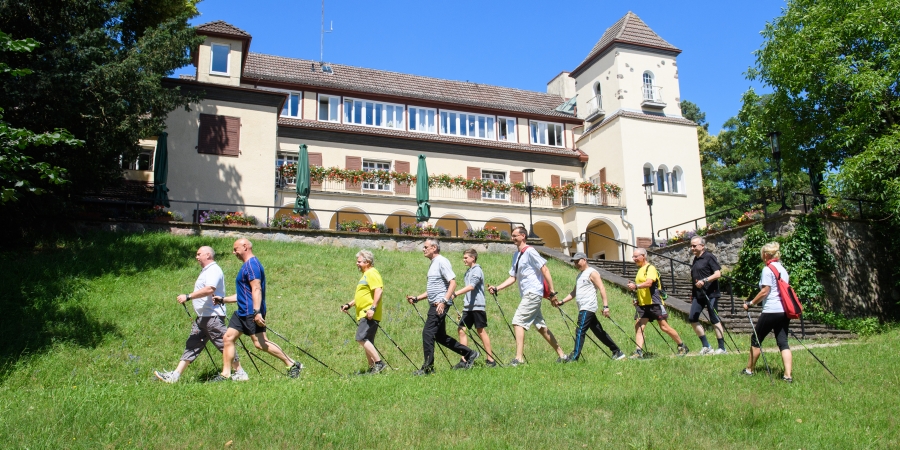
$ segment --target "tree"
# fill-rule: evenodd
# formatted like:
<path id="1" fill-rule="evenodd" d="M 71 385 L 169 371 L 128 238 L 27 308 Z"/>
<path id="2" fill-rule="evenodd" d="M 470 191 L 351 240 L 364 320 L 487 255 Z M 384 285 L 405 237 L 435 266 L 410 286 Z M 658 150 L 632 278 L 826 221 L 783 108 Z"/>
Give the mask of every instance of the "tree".
<path id="1" fill-rule="evenodd" d="M 682 115 L 685 118 L 694 122 L 704 130 L 708 132 L 708 127 L 709 125 L 706 120 L 706 114 L 700 110 L 699 106 L 694 103 L 687 100 L 682 100 L 680 104 Z"/>

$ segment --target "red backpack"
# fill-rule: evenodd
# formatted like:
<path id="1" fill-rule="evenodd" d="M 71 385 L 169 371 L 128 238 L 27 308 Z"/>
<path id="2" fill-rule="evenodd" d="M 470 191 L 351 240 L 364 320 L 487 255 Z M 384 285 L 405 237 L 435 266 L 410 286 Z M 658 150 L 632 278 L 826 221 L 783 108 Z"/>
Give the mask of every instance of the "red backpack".
<path id="1" fill-rule="evenodd" d="M 552 297 L 550 287 L 548 282 L 546 278 L 542 277 L 543 281 L 543 290 L 542 297 L 546 299 L 550 299 Z M 518 272 L 519 261 L 520 259 L 527 249 L 531 248 L 530 246 L 526 245 L 521 251 L 516 259 L 515 272 Z"/>
<path id="2" fill-rule="evenodd" d="M 802 306 L 796 293 L 789 284 L 789 283 L 783 280 L 779 271 L 770 263 L 778 260 L 773 260 L 766 264 L 767 266 L 773 273 L 775 277 L 777 287 L 785 314 L 788 319 L 798 319 L 803 312 Z"/>

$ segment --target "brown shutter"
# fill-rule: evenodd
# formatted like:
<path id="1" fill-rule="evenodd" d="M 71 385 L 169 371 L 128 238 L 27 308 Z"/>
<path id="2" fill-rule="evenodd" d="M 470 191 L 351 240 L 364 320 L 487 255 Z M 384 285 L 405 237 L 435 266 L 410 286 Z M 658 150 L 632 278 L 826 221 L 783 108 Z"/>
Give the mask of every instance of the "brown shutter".
<path id="1" fill-rule="evenodd" d="M 352 170 L 357 171 L 362 170 L 362 161 L 361 157 L 346 156 L 346 170 Z M 348 190 L 361 191 L 361 183 L 352 183 L 348 180 L 349 181 L 345 181 L 345 189 Z"/>
<path id="2" fill-rule="evenodd" d="M 650 248 L 651 242 L 651 238 L 647 237 L 637 237 L 636 240 L 636 246 L 640 248 Z"/>
<path id="3" fill-rule="evenodd" d="M 598 177 L 602 187 L 606 180 L 606 168 L 600 169 Z M 601 191 L 601 201 L 602 205 L 608 205 L 608 195 L 604 187 Z"/>
<path id="4" fill-rule="evenodd" d="M 239 156 L 240 150 L 240 129 L 241 127 L 240 118 L 235 117 L 200 114 L 199 119 L 198 142 L 197 149 L 198 153 L 210 154 L 228 156 Z"/>
<path id="5" fill-rule="evenodd" d="M 561 177 L 558 175 L 551 175 L 551 186 L 554 187 L 560 187 L 561 183 Z M 553 206 L 561 206 L 561 199 L 554 199 L 552 202 Z"/>
<path id="6" fill-rule="evenodd" d="M 308 159 L 310 167 L 322 167 L 323 165 L 322 153 L 308 153 Z M 321 189 L 322 183 L 315 180 L 311 179 L 311 188 L 317 188 Z"/>
<path id="7" fill-rule="evenodd" d="M 405 161 L 395 161 L 394 164 L 395 171 L 399 173 L 409 173 L 410 169 L 410 163 Z M 410 189 L 409 185 L 404 183 L 396 182 L 395 185 L 395 194 L 402 194 L 407 195 L 410 193 Z"/>
<path id="8" fill-rule="evenodd" d="M 523 172 L 519 171 L 510 171 L 510 184 L 520 183 L 524 182 L 524 176 Z M 512 189 L 510 192 L 511 197 L 511 201 L 515 203 L 524 203 L 524 195 L 519 191 Z"/>
<path id="9" fill-rule="evenodd" d="M 480 180 L 482 177 L 481 169 L 476 167 L 467 167 L 467 172 L 466 179 L 469 180 L 476 179 Z M 467 198 L 470 200 L 479 200 L 483 197 L 479 190 L 467 190 Z"/>

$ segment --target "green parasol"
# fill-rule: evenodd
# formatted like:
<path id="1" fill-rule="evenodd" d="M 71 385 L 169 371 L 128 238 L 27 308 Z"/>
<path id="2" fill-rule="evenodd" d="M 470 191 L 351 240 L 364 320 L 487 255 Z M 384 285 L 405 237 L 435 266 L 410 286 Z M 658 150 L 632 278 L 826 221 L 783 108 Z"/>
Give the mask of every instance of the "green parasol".
<path id="1" fill-rule="evenodd" d="M 296 176 L 296 198 L 293 212 L 304 216 L 309 214 L 310 210 L 309 204 L 310 186 L 310 176 L 308 152 L 306 144 L 300 144 L 299 158 Z"/>
<path id="2" fill-rule="evenodd" d="M 424 222 L 429 220 L 431 216 L 429 200 L 429 192 L 428 173 L 424 154 L 419 156 L 418 166 L 416 175 L 417 179 L 416 195 L 418 207 L 416 214 L 417 222 Z"/>

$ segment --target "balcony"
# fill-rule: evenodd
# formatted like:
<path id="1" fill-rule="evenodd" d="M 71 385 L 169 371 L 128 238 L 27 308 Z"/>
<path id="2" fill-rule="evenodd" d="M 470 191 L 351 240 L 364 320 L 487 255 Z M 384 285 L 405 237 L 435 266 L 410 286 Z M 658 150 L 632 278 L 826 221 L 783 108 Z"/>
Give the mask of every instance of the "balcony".
<path id="1" fill-rule="evenodd" d="M 605 113 L 602 106 L 602 95 L 598 95 L 587 101 L 586 108 L 585 114 L 580 117 L 584 120 L 589 122 L 603 117 Z"/>
<path id="2" fill-rule="evenodd" d="M 642 90 L 643 95 L 641 104 L 642 108 L 655 109 L 662 109 L 666 107 L 666 104 L 663 100 L 661 94 L 662 87 L 659 86 L 643 85 Z"/>

